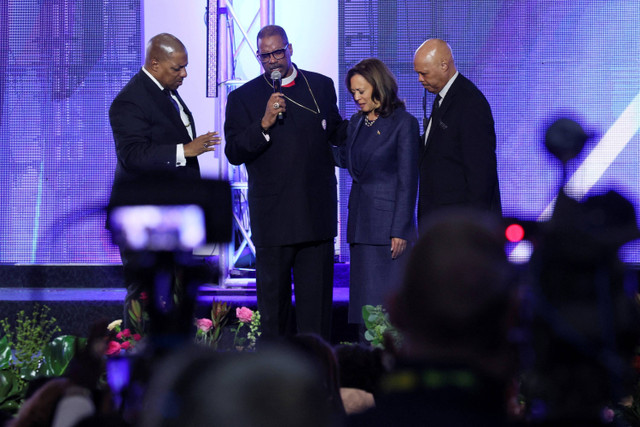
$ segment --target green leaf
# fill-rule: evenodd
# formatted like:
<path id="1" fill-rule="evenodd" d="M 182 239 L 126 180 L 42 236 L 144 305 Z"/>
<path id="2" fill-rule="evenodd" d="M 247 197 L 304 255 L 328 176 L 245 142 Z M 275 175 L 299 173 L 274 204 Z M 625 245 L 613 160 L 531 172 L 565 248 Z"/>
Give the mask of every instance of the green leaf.
<path id="1" fill-rule="evenodd" d="M 21 381 L 14 372 L 8 369 L 0 370 L 0 410 L 12 414 L 17 413 L 18 410 L 24 398 L 24 394 L 26 390 L 22 385 Z"/>
<path id="2" fill-rule="evenodd" d="M 130 317 L 137 320 L 140 320 L 142 315 L 142 310 L 140 302 L 136 300 L 131 300 L 130 302 L 130 306 L 129 313 Z"/>
<path id="3" fill-rule="evenodd" d="M 65 335 L 56 338 L 48 344 L 43 350 L 43 362 L 36 375 L 48 377 L 59 376 L 63 374 L 72 358 L 74 357 L 76 349 L 76 340 L 79 346 L 86 346 L 86 339 L 80 339 L 71 335 Z"/>
<path id="4" fill-rule="evenodd" d="M 0 370 L 0 402 L 5 403 L 3 402 L 12 397 L 18 396 L 22 396 L 22 391 L 21 382 L 14 372 L 8 369 Z"/>
<path id="5" fill-rule="evenodd" d="M 0 369 L 4 369 L 9 367 L 11 360 L 12 355 L 10 347 L 6 335 L 0 340 Z"/>
<path id="6" fill-rule="evenodd" d="M 20 377 L 25 381 L 31 381 L 35 379 L 39 376 L 39 368 L 35 368 L 29 365 L 25 365 L 20 367 Z"/>

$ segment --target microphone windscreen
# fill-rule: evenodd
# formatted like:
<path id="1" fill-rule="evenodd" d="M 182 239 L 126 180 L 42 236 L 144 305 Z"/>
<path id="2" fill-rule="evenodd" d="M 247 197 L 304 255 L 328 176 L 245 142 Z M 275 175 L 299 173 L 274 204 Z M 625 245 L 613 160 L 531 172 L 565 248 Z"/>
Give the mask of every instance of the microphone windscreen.
<path id="1" fill-rule="evenodd" d="M 281 74 L 279 70 L 274 70 L 271 74 L 271 79 L 274 80 L 280 80 L 281 78 Z"/>

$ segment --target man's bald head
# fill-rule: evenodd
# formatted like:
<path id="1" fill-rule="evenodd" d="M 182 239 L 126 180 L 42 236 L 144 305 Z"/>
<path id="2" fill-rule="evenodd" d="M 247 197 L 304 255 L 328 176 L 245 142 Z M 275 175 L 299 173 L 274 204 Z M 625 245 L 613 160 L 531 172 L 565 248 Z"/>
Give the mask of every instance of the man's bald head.
<path id="1" fill-rule="evenodd" d="M 147 45 L 145 63 L 144 68 L 155 78 L 160 82 L 165 89 L 176 90 L 182 83 L 183 79 L 187 77 L 186 67 L 188 63 L 188 58 L 186 48 L 180 40 L 171 34 L 165 33 L 157 35 L 150 39 Z"/>
<path id="2" fill-rule="evenodd" d="M 146 51 L 145 66 L 146 68 L 150 64 L 152 60 L 163 61 L 170 57 L 176 53 L 186 53 L 186 48 L 182 42 L 179 39 L 172 35 L 167 33 L 162 33 L 151 38 L 147 44 Z"/>
<path id="3" fill-rule="evenodd" d="M 456 69 L 451 49 L 447 42 L 439 39 L 428 39 L 416 51 L 414 57 L 414 70 L 419 74 L 419 80 L 428 91 L 435 94 L 439 93 L 446 84 L 456 72 Z"/>

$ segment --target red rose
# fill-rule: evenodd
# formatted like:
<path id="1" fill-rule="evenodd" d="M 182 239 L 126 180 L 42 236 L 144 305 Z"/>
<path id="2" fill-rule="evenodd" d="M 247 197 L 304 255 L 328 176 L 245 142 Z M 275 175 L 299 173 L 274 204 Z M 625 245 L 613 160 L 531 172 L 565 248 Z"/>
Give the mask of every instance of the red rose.
<path id="1" fill-rule="evenodd" d="M 122 336 L 125 338 L 129 338 L 131 335 L 130 329 L 127 328 L 122 331 Z"/>
<path id="2" fill-rule="evenodd" d="M 119 332 L 116 334 L 116 338 L 118 339 L 122 339 L 123 335 L 123 332 Z"/>
<path id="3" fill-rule="evenodd" d="M 148 294 L 145 292 L 141 292 L 139 298 L 142 301 L 146 301 L 148 298 Z"/>
<path id="4" fill-rule="evenodd" d="M 122 349 L 127 350 L 131 345 L 129 341 L 126 341 L 122 343 L 121 346 Z"/>
<path id="5" fill-rule="evenodd" d="M 133 336 L 132 336 L 135 341 L 140 341 L 142 337 L 140 336 L 142 335 L 135 333 L 137 334 L 133 334 Z"/>
<path id="6" fill-rule="evenodd" d="M 118 342 L 114 341 L 109 341 L 108 346 L 105 352 L 106 355 L 114 355 L 120 352 L 120 351 L 122 347 Z"/>

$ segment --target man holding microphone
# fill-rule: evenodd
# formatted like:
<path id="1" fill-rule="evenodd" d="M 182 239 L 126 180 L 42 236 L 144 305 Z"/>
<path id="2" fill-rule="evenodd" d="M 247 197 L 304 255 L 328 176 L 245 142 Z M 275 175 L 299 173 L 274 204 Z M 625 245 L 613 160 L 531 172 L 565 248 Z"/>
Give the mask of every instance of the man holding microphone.
<path id="1" fill-rule="evenodd" d="M 320 74 L 300 69 L 291 62 L 293 49 L 283 28 L 271 24 L 261 29 L 257 37 L 257 55 L 265 72 L 229 94 L 226 110 L 225 132 L 226 142 L 225 153 L 230 163 L 236 165 L 245 164 L 248 174 L 248 198 L 253 243 L 256 247 L 256 288 L 264 336 L 273 337 L 302 332 L 318 333 L 326 339 L 330 339 L 333 282 L 334 238 L 336 234 L 337 203 L 336 184 L 331 146 L 332 141 L 339 143 L 345 128 L 336 104 L 337 98 L 332 80 Z M 291 282 L 292 274 L 295 287 L 297 330 L 291 322 L 294 312 L 291 297 Z"/>

